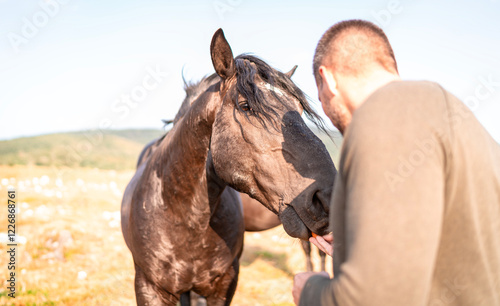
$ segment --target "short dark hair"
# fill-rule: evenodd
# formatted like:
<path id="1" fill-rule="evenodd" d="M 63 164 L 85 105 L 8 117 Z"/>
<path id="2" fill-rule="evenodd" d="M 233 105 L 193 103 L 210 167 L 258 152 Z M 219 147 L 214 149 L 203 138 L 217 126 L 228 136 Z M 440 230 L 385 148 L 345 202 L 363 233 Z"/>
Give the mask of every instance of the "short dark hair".
<path id="1" fill-rule="evenodd" d="M 321 65 L 329 66 L 341 73 L 353 75 L 358 75 L 369 65 L 376 64 L 393 73 L 398 73 L 396 60 L 391 46 L 383 30 L 371 22 L 363 20 L 346 20 L 338 23 L 329 28 L 323 35 L 318 43 L 313 60 L 313 72 L 318 85 L 320 81 L 319 69 Z"/>

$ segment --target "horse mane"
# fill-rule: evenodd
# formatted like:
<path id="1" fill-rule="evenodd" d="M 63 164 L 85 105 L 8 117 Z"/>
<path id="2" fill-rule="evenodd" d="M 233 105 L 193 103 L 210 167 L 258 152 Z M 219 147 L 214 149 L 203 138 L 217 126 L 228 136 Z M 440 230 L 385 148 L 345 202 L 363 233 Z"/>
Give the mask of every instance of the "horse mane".
<path id="1" fill-rule="evenodd" d="M 180 108 L 173 121 L 174 125 L 181 119 L 188 110 L 194 100 L 195 100 L 212 85 L 220 81 L 220 77 L 215 73 L 208 76 L 203 77 L 200 81 L 196 82 L 187 82 L 183 76 L 182 76 L 184 84 L 184 88 L 186 96 L 182 103 Z"/>
<path id="2" fill-rule="evenodd" d="M 278 113 L 269 104 L 264 93 L 259 87 L 255 81 L 255 75 L 259 76 L 261 80 L 269 84 L 272 88 L 276 88 L 284 92 L 298 100 L 302 107 L 307 118 L 314 123 L 316 127 L 327 134 L 329 134 L 324 125 L 323 119 L 316 113 L 309 103 L 309 99 L 297 85 L 285 74 L 273 68 L 261 59 L 255 56 L 247 54 L 241 54 L 235 58 L 235 62 L 237 82 L 237 91 L 244 97 L 248 104 L 250 111 L 244 111 L 236 100 L 235 104 L 238 110 L 245 114 L 248 119 L 249 114 L 254 117 L 266 128 L 268 122 L 277 130 L 280 119 Z M 186 82 L 183 75 L 184 87 L 186 96 L 180 108 L 173 121 L 174 124 L 179 121 L 188 110 L 192 103 L 196 99 L 211 86 L 220 81 L 220 77 L 216 73 L 203 77 L 199 82 Z M 268 90 L 272 95 L 283 104 L 287 103 L 285 96 L 278 94 L 272 90 Z"/>
<path id="3" fill-rule="evenodd" d="M 312 108 L 306 95 L 287 75 L 273 68 L 261 59 L 255 56 L 247 54 L 241 54 L 235 58 L 235 62 L 237 79 L 237 91 L 244 97 L 248 104 L 250 111 L 245 113 L 237 102 L 237 108 L 247 116 L 250 115 L 258 119 L 263 126 L 267 127 L 267 121 L 275 128 L 277 128 L 277 124 L 280 120 L 277 112 L 267 102 L 266 97 L 264 93 L 255 82 L 255 76 L 258 75 L 261 80 L 269 84 L 271 88 L 276 88 L 298 100 L 302 107 L 307 118 L 318 128 L 322 131 L 328 134 L 322 118 Z M 278 100 L 283 104 L 286 104 L 286 96 L 279 94 L 274 90 L 268 91 Z"/>

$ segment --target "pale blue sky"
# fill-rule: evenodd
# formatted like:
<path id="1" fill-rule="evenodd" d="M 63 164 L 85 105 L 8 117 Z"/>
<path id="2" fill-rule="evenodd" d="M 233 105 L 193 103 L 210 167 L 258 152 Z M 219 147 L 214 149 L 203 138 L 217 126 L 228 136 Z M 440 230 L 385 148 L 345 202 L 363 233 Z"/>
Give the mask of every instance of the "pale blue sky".
<path id="1" fill-rule="evenodd" d="M 213 72 L 209 52 L 210 39 L 217 28 L 222 27 L 235 55 L 251 51 L 281 71 L 286 71 L 296 64 L 300 65 L 293 79 L 315 101 L 316 109 L 322 114 L 312 73 L 311 62 L 317 42 L 325 30 L 338 21 L 355 18 L 367 19 L 377 23 L 385 30 L 394 49 L 402 78 L 410 80 L 433 80 L 460 98 L 469 101 L 476 115 L 496 140 L 500 142 L 500 83 L 500 53 L 500 0 L 462 1 L 400 0 L 364 1 L 252 1 L 248 0 L 186 1 L 110 1 L 46 0 L 38 1 L 0 0 L 0 139 L 56 132 L 98 128 L 100 124 L 111 124 L 113 128 L 161 128 L 161 119 L 173 118 L 184 96 L 181 74 L 182 66 L 187 79 L 198 79 Z M 161 71 L 156 81 L 150 77 L 150 69 Z M 139 102 L 128 101 L 122 98 L 133 94 Z M 488 79 L 490 87 L 476 89 Z M 46 14 L 40 3 L 50 8 Z"/>

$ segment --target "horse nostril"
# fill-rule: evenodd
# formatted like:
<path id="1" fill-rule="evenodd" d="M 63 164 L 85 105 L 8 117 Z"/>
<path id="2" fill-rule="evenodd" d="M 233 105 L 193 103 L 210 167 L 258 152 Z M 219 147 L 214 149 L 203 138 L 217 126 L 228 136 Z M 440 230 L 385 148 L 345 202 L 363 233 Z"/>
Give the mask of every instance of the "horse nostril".
<path id="1" fill-rule="evenodd" d="M 320 191 L 318 191 L 314 193 L 312 200 L 313 204 L 323 208 L 325 212 L 329 213 L 329 199 L 325 199 L 324 197 L 320 198 Z"/>
<path id="2" fill-rule="evenodd" d="M 309 203 L 306 207 L 309 217 L 310 218 L 316 222 L 323 222 L 328 219 L 328 215 L 329 209 L 326 209 L 317 192 L 316 192 L 314 193 L 313 193 Z"/>

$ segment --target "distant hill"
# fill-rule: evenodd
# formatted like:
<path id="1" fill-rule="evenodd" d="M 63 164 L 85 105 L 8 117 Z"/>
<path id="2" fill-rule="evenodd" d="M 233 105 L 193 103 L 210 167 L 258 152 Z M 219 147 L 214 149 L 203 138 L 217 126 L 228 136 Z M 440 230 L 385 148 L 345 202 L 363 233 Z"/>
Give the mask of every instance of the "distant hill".
<path id="1" fill-rule="evenodd" d="M 19 138 L 11 140 L 0 141 L 0 165 L 30 165 L 65 167 L 83 167 L 122 170 L 135 168 L 138 157 L 144 146 L 152 140 L 164 134 L 163 130 L 145 129 L 132 130 L 107 130 L 103 132 L 89 131 L 61 133 Z M 317 133 L 326 146 L 337 165 L 341 141 L 337 132 L 333 134 L 335 145 L 326 135 Z"/>
<path id="2" fill-rule="evenodd" d="M 11 140 L 0 141 L 0 164 L 7 165 L 23 165 L 32 164 L 42 166 L 51 166 L 84 167 L 121 170 L 134 168 L 139 154 L 144 146 L 150 141 L 166 133 L 160 130 L 145 129 L 143 130 L 107 130 L 103 132 L 94 131 L 71 132 L 19 138 Z"/>

